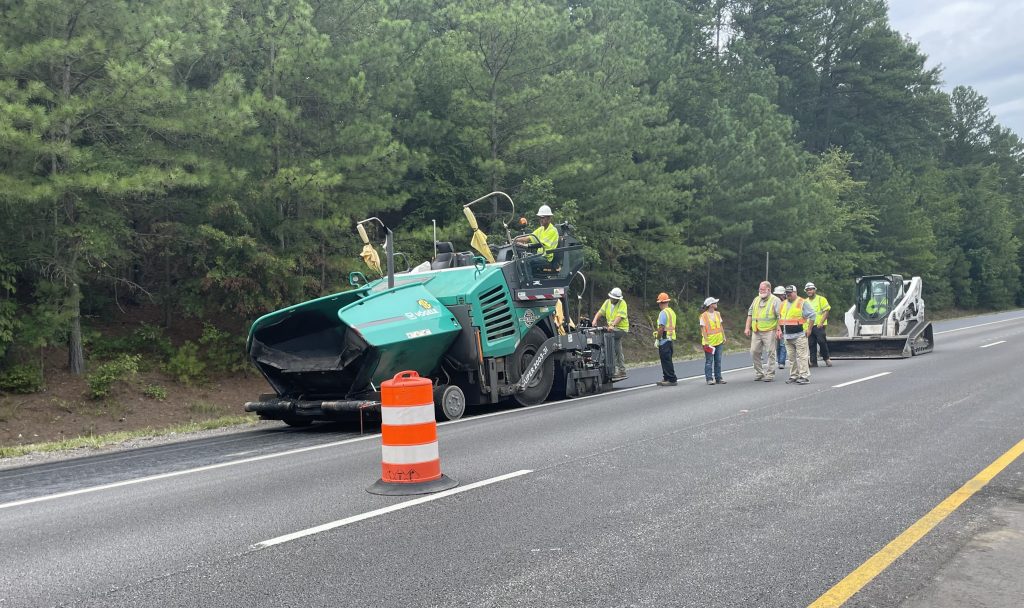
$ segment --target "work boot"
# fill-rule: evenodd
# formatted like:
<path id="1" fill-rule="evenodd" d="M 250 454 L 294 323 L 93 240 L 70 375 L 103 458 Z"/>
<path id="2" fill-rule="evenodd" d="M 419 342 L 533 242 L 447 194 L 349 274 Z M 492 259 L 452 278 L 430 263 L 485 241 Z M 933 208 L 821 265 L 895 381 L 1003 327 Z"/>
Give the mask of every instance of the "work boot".
<path id="1" fill-rule="evenodd" d="M 779 369 L 783 369 L 785 368 L 785 364 L 783 363 L 779 363 L 778 366 Z"/>
<path id="2" fill-rule="evenodd" d="M 756 377 L 755 375 L 754 381 L 761 381 L 765 378 L 764 377 L 763 375 L 757 375 Z"/>
<path id="3" fill-rule="evenodd" d="M 676 386 L 677 382 L 673 381 L 663 380 L 656 382 L 657 386 Z"/>
<path id="4" fill-rule="evenodd" d="M 726 384 L 727 382 L 723 379 L 717 379 L 716 382 L 718 384 Z"/>
<path id="5" fill-rule="evenodd" d="M 816 361 L 812 361 L 811 363 L 810 361 L 809 367 L 818 367 L 818 363 Z"/>
<path id="6" fill-rule="evenodd" d="M 800 378 L 796 380 L 796 383 L 802 385 L 808 384 L 810 382 L 809 379 L 805 378 Z"/>
<path id="7" fill-rule="evenodd" d="M 786 380 L 786 384 L 791 384 L 796 382 L 797 381 L 796 378 L 789 378 Z"/>
<path id="8" fill-rule="evenodd" d="M 829 359 L 825 359 L 825 363 L 827 367 L 831 367 L 833 366 L 831 360 Z"/>
<path id="9" fill-rule="evenodd" d="M 705 382 L 709 385 L 715 385 L 715 382 L 712 380 L 708 380 Z"/>
<path id="10" fill-rule="evenodd" d="M 772 382 L 774 379 L 774 377 L 765 377 L 763 380 L 763 382 Z"/>

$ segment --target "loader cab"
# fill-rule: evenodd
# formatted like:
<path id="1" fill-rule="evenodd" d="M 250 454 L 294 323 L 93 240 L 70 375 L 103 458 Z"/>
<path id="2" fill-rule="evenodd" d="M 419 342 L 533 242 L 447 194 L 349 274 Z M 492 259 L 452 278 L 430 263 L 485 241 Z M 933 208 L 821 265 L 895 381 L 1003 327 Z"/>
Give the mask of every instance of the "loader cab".
<path id="1" fill-rule="evenodd" d="M 856 288 L 856 309 L 861 322 L 870 324 L 881 323 L 889 313 L 902 299 L 904 295 L 904 282 L 901 275 L 877 275 L 857 278 Z"/>

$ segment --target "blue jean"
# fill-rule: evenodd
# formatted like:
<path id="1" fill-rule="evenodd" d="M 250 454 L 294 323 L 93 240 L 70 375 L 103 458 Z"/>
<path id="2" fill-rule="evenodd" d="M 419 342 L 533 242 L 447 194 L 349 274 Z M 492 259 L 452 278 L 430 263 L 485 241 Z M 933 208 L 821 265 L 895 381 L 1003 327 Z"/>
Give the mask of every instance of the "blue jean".
<path id="1" fill-rule="evenodd" d="M 705 376 L 706 380 L 722 380 L 722 372 L 721 368 L 722 362 L 722 348 L 720 344 L 719 346 L 715 347 L 714 353 L 707 353 L 705 350 Z"/>
<path id="2" fill-rule="evenodd" d="M 779 339 L 777 347 L 777 360 L 779 366 L 784 366 L 786 362 L 787 358 L 787 354 L 784 339 Z"/>

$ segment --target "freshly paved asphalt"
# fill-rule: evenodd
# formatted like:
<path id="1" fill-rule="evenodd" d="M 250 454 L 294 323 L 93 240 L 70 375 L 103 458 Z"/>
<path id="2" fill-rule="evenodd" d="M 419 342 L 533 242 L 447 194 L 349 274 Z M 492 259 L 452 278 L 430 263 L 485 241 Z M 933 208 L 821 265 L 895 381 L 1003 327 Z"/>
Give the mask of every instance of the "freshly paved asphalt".
<path id="1" fill-rule="evenodd" d="M 251 546 L 271 538 L 407 501 L 368 494 L 364 489 L 379 477 L 380 440 L 343 425 L 255 432 L 0 472 L 0 606 L 806 606 L 1024 437 L 1024 414 L 1017 391 L 1024 346 L 1024 311 L 937 323 L 935 353 L 904 360 L 846 361 L 813 370 L 810 386 L 754 383 L 746 355 L 727 356 L 728 385 L 707 386 L 698 378 L 668 389 L 649 386 L 659 375 L 655 369 L 633 370 L 629 382 L 610 394 L 465 419 L 439 427 L 443 469 L 463 485 L 524 469 L 527 474 L 257 551 Z M 1024 462 L 1017 460 L 852 598 L 848 606 L 924 605 L 951 564 L 961 563 L 982 538 L 998 534 L 1024 505 Z M 162 478 L 60 497 L 49 495 L 163 474 Z M 699 376 L 702 361 L 678 364 L 680 377 Z M 885 372 L 889 374 L 838 389 L 833 386 Z"/>

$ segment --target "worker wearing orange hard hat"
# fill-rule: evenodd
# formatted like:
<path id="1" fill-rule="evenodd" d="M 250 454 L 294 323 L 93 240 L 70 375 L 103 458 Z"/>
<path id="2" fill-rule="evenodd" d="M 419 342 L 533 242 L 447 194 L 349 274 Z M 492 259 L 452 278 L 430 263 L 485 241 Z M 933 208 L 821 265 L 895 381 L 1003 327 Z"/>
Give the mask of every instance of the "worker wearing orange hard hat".
<path id="1" fill-rule="evenodd" d="M 673 344 L 676 338 L 676 314 L 669 305 L 670 299 L 667 293 L 663 292 L 657 296 L 656 301 L 660 309 L 655 336 L 664 379 L 656 384 L 660 386 L 675 386 L 677 382 L 677 377 L 675 373 L 673 359 L 674 349 Z"/>

